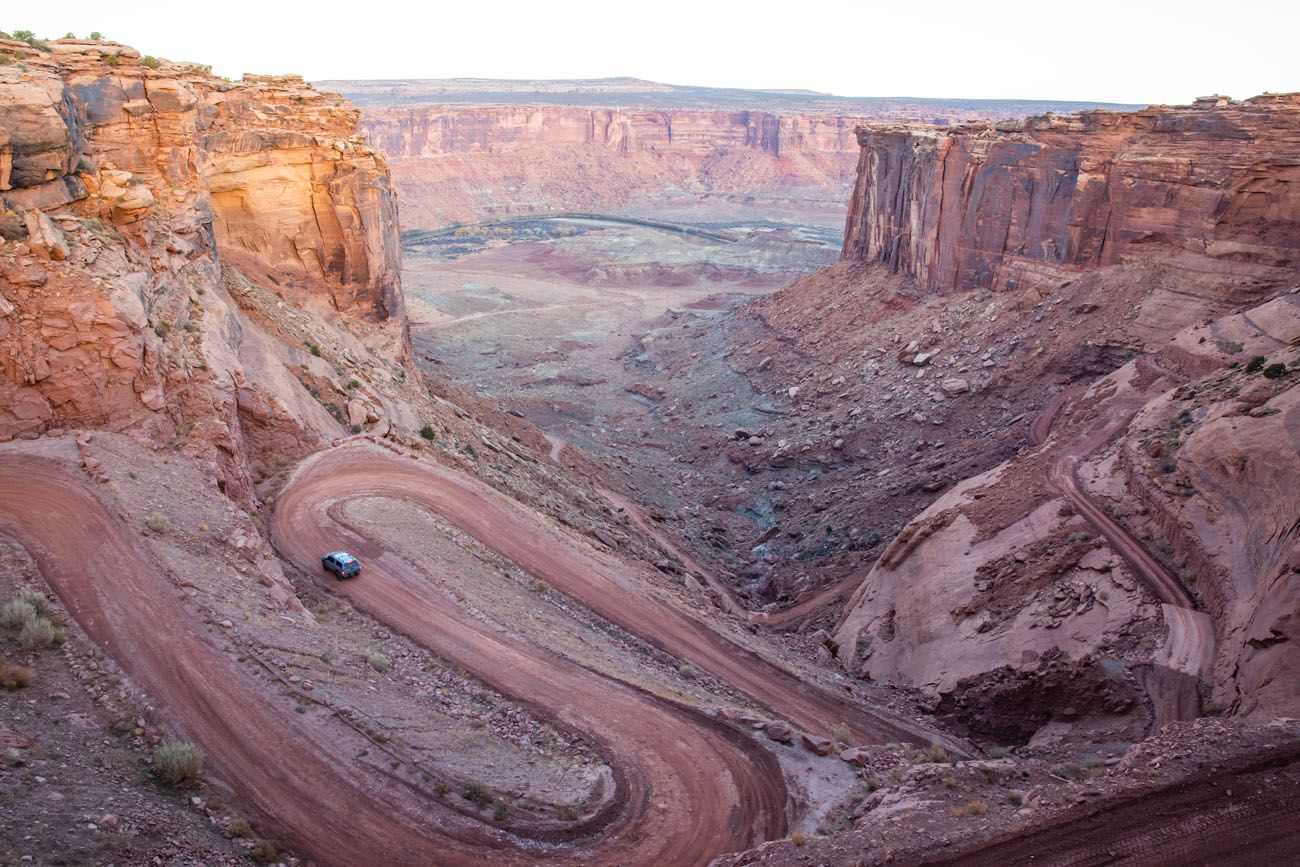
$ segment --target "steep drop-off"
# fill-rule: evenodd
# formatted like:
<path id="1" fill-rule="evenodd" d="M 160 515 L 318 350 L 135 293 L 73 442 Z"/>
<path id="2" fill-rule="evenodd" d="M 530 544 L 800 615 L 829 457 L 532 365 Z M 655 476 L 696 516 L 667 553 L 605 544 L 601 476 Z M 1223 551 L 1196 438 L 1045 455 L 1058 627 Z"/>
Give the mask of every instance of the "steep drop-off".
<path id="1" fill-rule="evenodd" d="M 878 262 L 915 278 L 925 291 L 1028 288 L 1055 280 L 1061 273 L 1116 264 L 1131 256 L 1152 252 L 1181 259 L 1193 268 L 1223 272 L 1249 265 L 1291 267 L 1300 262 L 1300 95 L 1261 96 L 1240 103 L 1212 97 L 1185 108 L 1154 107 L 1135 112 L 1096 112 L 959 126 L 949 131 L 861 128 L 858 176 L 846 224 L 843 259 L 856 262 Z"/>

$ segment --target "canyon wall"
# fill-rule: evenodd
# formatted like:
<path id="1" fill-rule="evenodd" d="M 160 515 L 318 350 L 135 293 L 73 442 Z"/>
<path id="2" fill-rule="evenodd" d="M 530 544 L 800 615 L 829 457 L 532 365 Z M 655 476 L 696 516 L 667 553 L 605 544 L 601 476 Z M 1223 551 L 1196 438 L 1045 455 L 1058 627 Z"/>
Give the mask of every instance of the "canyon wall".
<path id="1" fill-rule="evenodd" d="M 204 443 L 213 479 L 237 499 L 251 498 L 249 455 L 262 451 L 270 461 L 327 439 L 343 429 L 289 372 L 312 363 L 300 336 L 295 360 L 242 312 L 230 288 L 257 280 L 278 294 L 371 329 L 397 360 L 405 357 L 395 198 L 385 164 L 355 132 L 356 112 L 339 97 L 318 93 L 295 78 L 249 78 L 234 84 L 212 76 L 205 67 L 145 59 L 128 47 L 106 42 L 56 40 L 41 52 L 21 42 L 2 40 L 0 71 L 0 334 L 0 440 L 67 427 L 103 427 L 138 430 L 155 443 L 177 437 Z M 306 339 L 328 343 L 322 333 Z"/>
<path id="2" fill-rule="evenodd" d="M 1133 112 L 1094 112 L 965 125 L 948 130 L 863 127 L 857 131 L 861 149 L 842 255 L 848 261 L 877 262 L 915 278 L 922 289 L 933 292 L 1026 288 L 1067 271 L 1117 264 L 1126 258 L 1154 251 L 1199 268 L 1300 265 L 1300 95 L 1261 96 L 1242 102 L 1211 98 L 1190 107 L 1155 107 Z"/>
<path id="3" fill-rule="evenodd" d="M 733 200 L 744 200 L 760 218 L 770 209 L 755 209 L 755 201 L 771 206 L 822 211 L 836 222 L 853 179 L 858 147 L 852 118 L 818 114 L 780 114 L 761 111 L 596 109 L 567 106 L 490 105 L 460 106 L 367 107 L 360 123 L 372 145 L 387 156 L 402 194 L 404 223 L 409 227 L 430 228 L 452 223 L 551 211 L 635 211 L 641 205 L 662 207 L 664 197 L 691 204 Z"/>

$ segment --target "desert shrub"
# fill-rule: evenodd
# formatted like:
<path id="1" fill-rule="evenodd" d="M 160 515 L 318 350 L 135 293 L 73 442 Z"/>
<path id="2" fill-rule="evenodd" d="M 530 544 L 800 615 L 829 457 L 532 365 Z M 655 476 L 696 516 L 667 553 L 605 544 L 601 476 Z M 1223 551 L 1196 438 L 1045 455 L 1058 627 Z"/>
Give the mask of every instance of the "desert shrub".
<path id="1" fill-rule="evenodd" d="M 914 764 L 922 764 L 931 763 L 938 764 L 946 762 L 950 759 L 946 751 L 940 744 L 932 743 L 914 758 Z"/>
<path id="2" fill-rule="evenodd" d="M 466 788 L 463 794 L 464 799 L 474 805 L 477 810 L 482 810 L 493 802 L 492 796 L 481 784 L 475 783 L 470 783 Z"/>
<path id="3" fill-rule="evenodd" d="M 1247 363 L 1245 367 L 1246 372 L 1251 373 L 1257 372 L 1263 368 L 1266 362 L 1266 358 L 1263 356 L 1253 356 Z"/>
<path id="4" fill-rule="evenodd" d="M 391 666 L 391 660 L 384 654 L 377 651 L 370 651 L 365 654 L 366 660 L 372 668 L 381 673 L 387 671 Z"/>
<path id="5" fill-rule="evenodd" d="M 357 435 L 361 433 L 362 429 L 361 425 L 357 424 L 352 424 L 349 429 L 353 435 Z"/>
<path id="6" fill-rule="evenodd" d="M 807 843 L 808 839 L 806 834 L 800 831 L 796 831 L 790 835 L 790 842 L 797 847 L 802 847 Z"/>
<path id="7" fill-rule="evenodd" d="M 532 590 L 537 593 L 544 594 L 549 591 L 550 585 L 544 580 L 537 579 L 532 582 Z"/>
<path id="8" fill-rule="evenodd" d="M 988 812 L 989 807 L 985 802 L 978 800 L 972 800 L 960 806 L 953 811 L 954 816 L 961 817 L 976 815 L 982 815 Z"/>
<path id="9" fill-rule="evenodd" d="M 687 662 L 682 662 L 677 667 L 677 671 L 680 676 L 687 679 L 695 679 L 697 672 L 693 665 Z"/>
<path id="10" fill-rule="evenodd" d="M 1174 472 L 1177 468 L 1176 462 L 1169 458 L 1162 458 L 1159 462 L 1158 467 L 1161 472 L 1166 474 Z"/>
<path id="11" fill-rule="evenodd" d="M 849 726 L 844 723 L 840 723 L 832 727 L 831 732 L 832 739 L 837 743 L 847 745 L 851 743 L 852 737 L 852 732 Z"/>
<path id="12" fill-rule="evenodd" d="M 7 690 L 16 690 L 28 686 L 34 678 L 34 672 L 32 668 L 0 661 L 0 688 Z"/>
<path id="13" fill-rule="evenodd" d="M 186 786 L 196 781 L 204 763 L 204 752 L 196 745 L 187 741 L 165 741 L 153 752 L 153 773 L 163 781 L 174 787 Z"/>
<path id="14" fill-rule="evenodd" d="M 13 598 L 24 601 L 31 605 L 39 616 L 50 618 L 53 612 L 48 597 L 42 592 L 37 589 L 26 588 L 19 591 Z"/>
<path id="15" fill-rule="evenodd" d="M 250 823 L 245 819 L 241 817 L 234 817 L 229 820 L 227 827 L 228 832 L 234 837 L 243 838 L 248 838 L 252 836 L 252 829 Z"/>
<path id="16" fill-rule="evenodd" d="M 156 57 L 149 55 L 145 55 L 141 60 L 141 64 L 151 69 L 156 69 L 160 66 L 160 62 Z"/>
<path id="17" fill-rule="evenodd" d="M 506 803 L 500 802 L 497 805 L 493 815 L 494 820 L 498 822 L 504 822 L 508 819 L 509 813 Z"/>
<path id="18" fill-rule="evenodd" d="M 350 379 L 346 386 L 347 389 L 352 390 L 358 389 L 360 386 L 360 382 L 355 379 Z"/>
<path id="19" fill-rule="evenodd" d="M 998 759 L 1005 758 L 1009 752 L 1008 748 L 1000 745 L 989 746 L 985 751 L 990 758 Z"/>
<path id="20" fill-rule="evenodd" d="M 9 628 L 21 628 L 28 619 L 38 616 L 37 610 L 29 601 L 19 598 L 13 598 L 0 609 L 0 623 Z"/>
<path id="21" fill-rule="evenodd" d="M 104 38 L 102 33 L 98 31 L 92 31 L 89 35 L 89 39 L 98 41 Z"/>
<path id="22" fill-rule="evenodd" d="M 24 621 L 19 636 L 19 641 L 22 647 L 28 650 L 35 650 L 62 643 L 64 639 L 64 631 L 49 619 L 33 614 Z"/>
<path id="23" fill-rule="evenodd" d="M 275 841 L 264 838 L 258 838 L 248 853 L 250 859 L 259 864 L 266 864 L 274 862 L 279 857 L 280 851 L 279 846 Z"/>
<path id="24" fill-rule="evenodd" d="M 1007 801 L 1014 806 L 1019 806 L 1023 804 L 1024 800 L 1024 796 L 1021 792 L 1013 791 L 1007 794 Z"/>
<path id="25" fill-rule="evenodd" d="M 942 783 L 945 788 L 955 788 L 957 784 L 957 780 L 954 776 L 950 776 L 943 778 Z"/>
<path id="26" fill-rule="evenodd" d="M 435 432 L 431 425 L 426 424 L 420 429 L 420 434 L 425 440 L 432 441 L 435 437 Z"/>
<path id="27" fill-rule="evenodd" d="M 881 787 L 881 782 L 877 777 L 872 777 L 867 780 L 867 789 L 868 793 L 878 791 Z"/>
<path id="28" fill-rule="evenodd" d="M 319 358 L 322 357 L 322 352 L 320 346 L 313 342 L 310 346 L 310 353 L 314 356 Z"/>
<path id="29" fill-rule="evenodd" d="M 27 30 L 15 30 L 12 35 L 13 39 L 27 43 L 30 46 L 42 51 L 48 51 L 49 47 L 44 41 L 37 39 L 33 31 Z"/>
<path id="30" fill-rule="evenodd" d="M 1263 370 L 1263 374 L 1266 378 L 1275 379 L 1282 377 L 1286 372 L 1286 366 L 1282 363 L 1275 363 L 1267 366 Z"/>
<path id="31" fill-rule="evenodd" d="M 1056 777 L 1070 781 L 1077 781 L 1088 775 L 1086 769 L 1076 764 L 1068 763 L 1059 763 L 1049 767 L 1049 774 Z"/>
<path id="32" fill-rule="evenodd" d="M 592 789 L 592 797 L 596 800 L 603 798 L 605 791 L 605 778 L 602 776 L 597 778 Z"/>
<path id="33" fill-rule="evenodd" d="M 120 65 L 120 58 L 118 54 L 114 53 L 105 56 L 104 61 L 109 65 L 115 67 Z"/>
<path id="34" fill-rule="evenodd" d="M 168 516 L 160 511 L 154 511 L 149 516 L 146 522 L 146 525 L 150 531 L 157 533 L 166 533 L 171 529 L 172 524 Z"/>
<path id="35" fill-rule="evenodd" d="M 573 821 L 577 819 L 578 815 L 576 811 L 569 805 L 556 805 L 555 810 L 556 818 L 562 821 Z"/>

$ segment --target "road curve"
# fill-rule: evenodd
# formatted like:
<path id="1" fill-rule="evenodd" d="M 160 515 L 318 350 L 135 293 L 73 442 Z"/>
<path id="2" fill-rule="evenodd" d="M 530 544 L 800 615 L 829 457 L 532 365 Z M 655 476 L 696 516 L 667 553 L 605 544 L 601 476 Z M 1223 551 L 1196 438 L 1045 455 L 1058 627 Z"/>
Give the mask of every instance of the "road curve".
<path id="1" fill-rule="evenodd" d="M 19 454 L 0 454 L 0 531 L 22 543 L 74 618 L 179 730 L 203 746 L 210 766 L 281 840 L 320 863 L 333 865 L 628 864 L 704 864 L 722 852 L 743 849 L 785 833 L 786 792 L 775 758 L 747 736 L 694 710 L 672 704 L 502 636 L 469 631 L 401 559 L 379 552 L 367 560 L 367 579 L 345 585 L 347 593 L 437 649 L 491 666 L 492 680 L 522 697 L 541 713 L 589 737 L 614 769 L 617 790 L 608 807 L 578 831 L 587 837 L 565 843 L 565 828 L 511 827 L 510 834 L 451 808 L 423 786 L 359 760 L 334 723 L 291 712 L 290 703 L 267 696 L 267 685 L 243 671 L 180 603 L 173 587 L 134 536 L 87 488 L 85 479 L 56 462 Z"/>
<path id="2" fill-rule="evenodd" d="M 456 471 L 403 458 L 359 440 L 307 458 L 277 498 L 271 536 L 282 556 L 305 569 L 317 570 L 319 552 L 337 546 L 340 532 L 368 561 L 377 556 L 385 569 L 400 575 L 394 557 L 336 522 L 328 513 L 333 505 L 358 496 L 396 497 L 426 507 L 517 566 L 625 630 L 711 674 L 760 705 L 812 733 L 827 734 L 837 723 L 844 723 L 862 743 L 890 741 L 927 742 L 931 736 L 918 726 L 876 713 L 805 682 L 647 592 L 645 582 L 631 574 L 626 563 L 602 554 L 484 483 Z M 376 605 L 380 619 L 389 619 L 387 600 L 367 596 L 382 593 L 386 582 L 377 580 L 346 585 L 362 607 Z M 465 666 L 493 684 L 496 667 L 471 664 Z"/>
<path id="3" fill-rule="evenodd" d="M 1156 662 L 1191 678 L 1173 681 L 1168 695 L 1155 696 L 1158 725 L 1174 719 L 1189 719 L 1198 715 L 1199 702 L 1182 693 L 1196 689 L 1195 679 L 1207 672 L 1213 658 L 1214 636 L 1211 622 L 1205 614 L 1196 610 L 1196 603 L 1178 578 L 1166 566 L 1151 555 L 1143 544 L 1110 517 L 1080 486 L 1077 469 L 1080 461 L 1123 431 L 1146 402 L 1140 391 L 1131 399 L 1114 399 L 1104 406 L 1100 416 L 1076 438 L 1056 446 L 1046 472 L 1046 481 L 1097 530 L 1162 603 L 1167 632 L 1166 642 L 1157 656 Z M 1075 392 L 1069 391 L 1057 395 L 1031 425 L 1031 439 L 1038 444 L 1045 442 L 1057 415 Z M 1172 377 L 1169 373 L 1144 357 L 1137 364 L 1147 364 L 1163 377 Z"/>

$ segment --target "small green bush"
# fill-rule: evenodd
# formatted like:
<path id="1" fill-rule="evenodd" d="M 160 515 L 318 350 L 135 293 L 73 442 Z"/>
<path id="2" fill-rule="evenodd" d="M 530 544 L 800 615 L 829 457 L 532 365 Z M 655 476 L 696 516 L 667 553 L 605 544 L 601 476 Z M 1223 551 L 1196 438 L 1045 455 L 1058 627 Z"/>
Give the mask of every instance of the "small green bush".
<path id="1" fill-rule="evenodd" d="M 245 819 L 241 817 L 235 817 L 230 819 L 226 829 L 232 836 L 240 838 L 248 838 L 252 836 L 252 829 L 250 823 Z"/>
<path id="2" fill-rule="evenodd" d="M 145 55 L 141 60 L 142 65 L 151 69 L 156 69 L 160 67 L 160 62 L 156 57 L 149 55 Z"/>
<path id="3" fill-rule="evenodd" d="M 89 35 L 89 39 L 98 41 L 104 39 L 103 34 L 98 31 L 92 31 Z"/>
<path id="4" fill-rule="evenodd" d="M 30 618 L 38 616 L 36 608 L 28 601 L 18 598 L 13 598 L 0 609 L 0 623 L 9 628 L 20 628 Z"/>
<path id="5" fill-rule="evenodd" d="M 313 342 L 310 346 L 310 352 L 313 356 L 318 358 L 322 357 L 322 352 L 320 346 Z"/>
<path id="6" fill-rule="evenodd" d="M 109 65 L 115 67 L 120 64 L 120 58 L 118 54 L 114 53 L 105 56 L 104 60 Z"/>
<path id="7" fill-rule="evenodd" d="M 153 511 L 146 521 L 146 525 L 150 531 L 161 534 L 167 532 L 171 529 L 172 524 L 168 516 L 160 511 Z"/>
<path id="8" fill-rule="evenodd" d="M 1251 373 L 1257 372 L 1263 368 L 1266 362 L 1266 358 L 1263 356 L 1255 356 L 1248 361 L 1245 367 L 1246 372 Z"/>
<path id="9" fill-rule="evenodd" d="M 196 745 L 187 741 L 165 741 L 153 752 L 153 773 L 163 781 L 174 787 L 180 787 L 192 784 L 196 781 L 204 763 L 204 752 Z"/>
<path id="10" fill-rule="evenodd" d="M 1264 367 L 1263 374 L 1266 378 L 1275 379 L 1282 377 L 1286 372 L 1286 366 L 1282 363 L 1275 363 Z"/>
<path id="11" fill-rule="evenodd" d="M 391 661 L 385 654 L 375 651 L 365 653 L 365 658 L 372 668 L 381 673 L 387 671 L 391 666 Z"/>
<path id="12" fill-rule="evenodd" d="M 433 441 L 435 437 L 435 432 L 431 425 L 425 423 L 420 432 L 421 436 L 428 441 Z"/>

